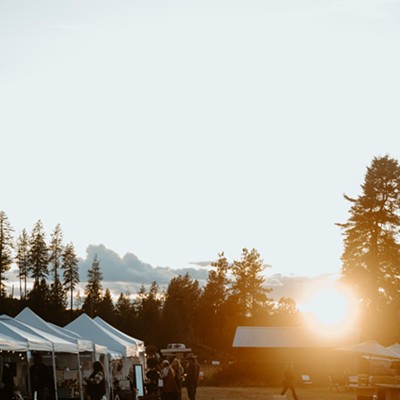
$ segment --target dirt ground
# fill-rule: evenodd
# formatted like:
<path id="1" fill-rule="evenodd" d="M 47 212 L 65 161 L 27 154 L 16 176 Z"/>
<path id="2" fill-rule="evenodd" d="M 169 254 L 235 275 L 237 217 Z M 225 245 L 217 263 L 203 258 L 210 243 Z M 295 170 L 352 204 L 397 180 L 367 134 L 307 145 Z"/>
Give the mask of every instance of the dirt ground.
<path id="1" fill-rule="evenodd" d="M 273 394 L 279 394 L 280 390 L 279 388 L 246 387 L 212 387 L 200 386 L 197 391 L 196 400 L 272 400 Z M 303 388 L 299 387 L 296 391 L 300 400 L 356 400 L 356 396 L 355 392 L 343 391 L 329 391 L 328 388 L 312 387 Z M 182 393 L 182 400 L 188 400 L 186 388 L 183 388 Z M 287 400 L 292 400 L 293 398 L 290 392 L 287 395 Z"/>

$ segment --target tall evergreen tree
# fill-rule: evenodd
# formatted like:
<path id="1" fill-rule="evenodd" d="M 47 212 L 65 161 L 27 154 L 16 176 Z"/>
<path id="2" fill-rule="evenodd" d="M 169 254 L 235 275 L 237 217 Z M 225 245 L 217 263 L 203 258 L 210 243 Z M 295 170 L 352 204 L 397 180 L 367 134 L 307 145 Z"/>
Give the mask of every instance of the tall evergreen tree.
<path id="1" fill-rule="evenodd" d="M 13 243 L 13 229 L 10 224 L 7 216 L 4 211 L 0 211 L 0 297 L 5 297 L 5 288 L 3 282 L 7 278 L 3 275 L 10 269 L 13 259 L 12 257 Z"/>
<path id="2" fill-rule="evenodd" d="M 28 269 L 30 264 L 29 257 L 29 251 L 30 253 L 29 244 L 29 236 L 26 230 L 27 229 L 23 229 L 17 240 L 16 253 L 17 251 L 16 259 L 16 263 L 18 267 L 18 276 L 20 284 L 20 297 L 25 299 L 27 295 L 27 281 L 29 273 Z"/>
<path id="3" fill-rule="evenodd" d="M 73 294 L 74 290 L 79 282 L 80 282 L 78 265 L 78 261 L 73 244 L 69 242 L 65 248 L 62 255 L 63 282 L 63 283 L 66 290 L 70 292 L 70 308 L 72 313 L 73 307 Z"/>
<path id="4" fill-rule="evenodd" d="M 183 276 L 180 275 L 171 279 L 166 292 L 165 301 L 163 309 L 163 327 L 165 330 L 164 334 L 165 346 L 168 342 L 175 341 L 190 342 L 194 340 L 197 334 L 197 317 L 198 303 L 200 295 L 200 288 L 197 280 L 192 280 L 188 273 Z"/>
<path id="5" fill-rule="evenodd" d="M 111 324 L 114 324 L 115 316 L 115 309 L 113 301 L 110 290 L 107 288 L 98 306 L 98 316 L 105 320 L 106 321 Z"/>
<path id="6" fill-rule="evenodd" d="M 246 248 L 243 248 L 240 261 L 235 260 L 231 268 L 232 275 L 231 298 L 237 306 L 238 316 L 242 321 L 245 319 L 254 319 L 267 312 L 270 304 L 267 294 L 271 290 L 264 286 L 265 279 L 261 274 L 265 268 L 260 255 L 255 248 L 250 251 Z"/>
<path id="7" fill-rule="evenodd" d="M 63 235 L 62 230 L 60 224 L 57 224 L 51 236 L 49 247 L 48 246 L 49 254 L 48 261 L 51 266 L 51 270 L 53 277 L 53 282 L 50 289 L 50 303 L 52 308 L 55 313 L 63 311 L 65 307 L 66 297 L 65 291 L 60 279 L 59 275 L 59 271 L 62 264 L 63 245 L 62 243 L 63 239 Z"/>
<path id="8" fill-rule="evenodd" d="M 161 314 L 163 301 L 162 298 L 163 296 L 160 290 L 159 286 L 156 282 L 152 282 L 152 283 L 148 291 L 147 292 L 143 284 L 139 291 L 136 301 L 135 301 L 137 313 L 137 337 L 143 338 L 148 343 L 158 343 L 161 339 L 160 335 L 161 323 Z"/>
<path id="9" fill-rule="evenodd" d="M 227 276 L 229 265 L 228 261 L 223 252 L 218 255 L 218 260 L 210 264 L 214 268 L 209 271 L 207 282 L 201 294 L 199 302 L 199 328 L 202 341 L 207 345 L 214 348 L 221 348 L 226 337 L 223 333 L 227 325 L 227 318 L 228 316 L 226 308 L 229 286 L 229 280 Z"/>
<path id="10" fill-rule="evenodd" d="M 119 328 L 120 329 L 127 334 L 134 335 L 133 328 L 135 324 L 136 318 L 136 312 L 131 300 L 130 299 L 130 293 L 128 292 L 126 293 L 121 293 L 117 301 L 115 309 L 116 319 L 116 323 Z"/>
<path id="11" fill-rule="evenodd" d="M 96 316 L 98 313 L 98 307 L 101 301 L 102 297 L 102 273 L 100 267 L 100 263 L 98 259 L 96 254 L 93 260 L 91 268 L 88 271 L 88 281 L 85 289 L 85 293 L 86 297 L 83 306 L 83 310 L 87 313 L 92 317 Z"/>
<path id="12" fill-rule="evenodd" d="M 349 217 L 346 223 L 336 224 L 341 227 L 344 238 L 344 250 L 342 256 L 342 279 L 353 287 L 357 292 L 365 307 L 372 310 L 378 310 L 384 303 L 389 303 L 400 296 L 400 250 L 399 243 L 400 221 L 400 166 L 398 161 L 387 156 L 373 158 L 371 165 L 367 169 L 364 182 L 361 186 L 363 193 L 356 198 L 344 196 L 350 203 Z"/>
<path id="13" fill-rule="evenodd" d="M 48 269 L 48 250 L 45 238 L 45 234 L 41 220 L 38 220 L 33 229 L 31 235 L 30 239 L 29 260 L 29 269 L 31 276 L 34 280 L 34 285 L 38 286 L 41 280 L 47 278 L 49 272 Z"/>

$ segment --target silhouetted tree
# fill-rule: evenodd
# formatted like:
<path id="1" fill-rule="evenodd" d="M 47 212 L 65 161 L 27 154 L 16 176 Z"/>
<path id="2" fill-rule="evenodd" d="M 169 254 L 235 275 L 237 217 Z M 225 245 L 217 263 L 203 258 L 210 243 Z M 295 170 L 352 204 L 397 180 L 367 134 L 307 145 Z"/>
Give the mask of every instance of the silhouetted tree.
<path id="1" fill-rule="evenodd" d="M 98 259 L 96 254 L 93 260 L 91 268 L 88 271 L 88 281 L 86 285 L 85 292 L 86 297 L 83 306 L 83 310 L 92 317 L 96 316 L 98 311 L 98 307 L 101 301 L 102 297 L 102 274 L 100 268 L 100 263 Z"/>
<path id="2" fill-rule="evenodd" d="M 72 313 L 73 307 L 73 293 L 75 288 L 80 281 L 79 274 L 78 263 L 78 259 L 76 255 L 74 247 L 72 243 L 68 243 L 65 248 L 62 255 L 63 282 L 63 283 L 66 290 L 70 292 L 70 308 Z"/>
<path id="3" fill-rule="evenodd" d="M 270 305 L 270 300 L 267 295 L 271 290 L 264 286 L 265 279 L 261 274 L 265 268 L 260 255 L 255 248 L 250 251 L 244 247 L 242 251 L 241 259 L 233 262 L 231 269 L 232 274 L 231 299 L 237 306 L 239 321 L 237 322 L 242 322 L 247 319 L 254 319 L 267 312 Z"/>
<path id="4" fill-rule="evenodd" d="M 128 334 L 133 334 L 133 327 L 135 323 L 136 317 L 136 313 L 132 303 L 130 299 L 130 293 L 128 292 L 126 293 L 121 293 L 118 299 L 115 307 L 116 323 L 119 329 Z"/>
<path id="5" fill-rule="evenodd" d="M 45 239 L 45 235 L 42 223 L 39 219 L 33 228 L 30 239 L 29 258 L 29 269 L 31 276 L 34 280 L 34 284 L 38 287 L 41 280 L 47 278 L 48 274 L 48 250 L 47 245 Z"/>
<path id="6" fill-rule="evenodd" d="M 226 340 L 224 333 L 228 323 L 227 318 L 229 318 L 226 307 L 227 303 L 229 286 L 230 281 L 227 276 L 229 268 L 229 263 L 223 252 L 218 254 L 218 260 L 210 264 L 214 268 L 209 271 L 207 282 L 200 296 L 199 303 L 199 333 L 201 341 L 206 345 L 215 348 L 225 347 L 224 344 Z"/>
<path id="7" fill-rule="evenodd" d="M 362 194 L 355 198 L 344 195 L 345 199 L 351 202 L 350 215 L 346 223 L 340 224 L 344 238 L 344 251 L 342 255 L 342 279 L 357 290 L 358 295 L 366 307 L 375 310 L 385 303 L 389 303 L 399 296 L 400 284 L 400 248 L 398 243 L 400 228 L 400 167 L 398 162 L 388 156 L 375 157 L 367 170 L 362 188 Z"/>
<path id="8" fill-rule="evenodd" d="M 46 320 L 49 320 L 55 316 L 53 314 L 49 308 L 50 300 L 50 289 L 45 279 L 43 277 L 39 282 L 35 281 L 32 290 L 28 294 L 27 298 L 29 307 L 36 313 Z"/>
<path id="9" fill-rule="evenodd" d="M 61 313 L 65 309 L 66 297 L 65 291 L 59 277 L 59 271 L 62 262 L 63 244 L 62 245 L 63 235 L 62 230 L 60 224 L 57 224 L 51 236 L 51 240 L 48 248 L 49 252 L 48 261 L 50 265 L 52 265 L 51 271 L 53 276 L 53 282 L 50 287 L 50 303 L 52 310 L 54 314 Z"/>
<path id="10" fill-rule="evenodd" d="M 105 320 L 106 321 L 111 324 L 114 324 L 115 316 L 115 309 L 112 298 L 110 290 L 107 288 L 98 306 L 98 316 Z"/>
<path id="11" fill-rule="evenodd" d="M 20 283 L 20 296 L 25 299 L 27 295 L 27 289 L 28 269 L 30 264 L 29 257 L 30 250 L 29 247 L 29 236 L 26 230 L 27 229 L 23 229 L 17 240 L 16 253 L 17 251 L 16 259 L 16 263 L 18 267 L 18 276 Z M 22 287 L 22 282 L 23 284 L 23 290 Z"/>
<path id="12" fill-rule="evenodd" d="M 176 341 L 186 343 L 195 340 L 197 333 L 197 314 L 198 302 L 200 294 L 200 288 L 197 280 L 192 280 L 188 273 L 183 276 L 180 275 L 171 279 L 166 292 L 165 301 L 163 309 L 163 337 L 165 341 L 163 344 Z"/>
<path id="13" fill-rule="evenodd" d="M 13 229 L 10 224 L 7 216 L 4 211 L 0 211 L 0 297 L 5 297 L 5 289 L 3 281 L 7 279 L 3 274 L 10 269 L 13 259 L 12 255 L 13 245 Z"/>
<path id="14" fill-rule="evenodd" d="M 286 297 L 281 297 L 276 305 L 275 303 L 272 313 L 272 317 L 270 319 L 274 325 L 279 326 L 295 326 L 299 325 L 299 311 L 297 307 L 296 303 L 293 299 Z"/>
<path id="15" fill-rule="evenodd" d="M 143 285 L 140 289 L 136 300 L 135 301 L 135 306 L 137 314 L 137 324 L 136 335 L 140 338 L 146 338 L 146 343 L 158 343 L 161 339 L 159 332 L 161 328 L 161 314 L 163 302 L 163 295 L 160 290 L 159 285 L 153 281 L 148 291 L 146 291 Z"/>

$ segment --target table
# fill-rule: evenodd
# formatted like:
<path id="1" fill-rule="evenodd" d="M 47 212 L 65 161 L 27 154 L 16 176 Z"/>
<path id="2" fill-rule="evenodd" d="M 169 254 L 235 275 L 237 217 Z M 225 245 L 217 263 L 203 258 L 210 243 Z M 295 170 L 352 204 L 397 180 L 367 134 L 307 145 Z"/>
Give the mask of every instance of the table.
<path id="1" fill-rule="evenodd" d="M 376 385 L 379 389 L 383 389 L 384 393 L 384 399 L 387 400 L 400 400 L 400 384 L 376 384 Z"/>

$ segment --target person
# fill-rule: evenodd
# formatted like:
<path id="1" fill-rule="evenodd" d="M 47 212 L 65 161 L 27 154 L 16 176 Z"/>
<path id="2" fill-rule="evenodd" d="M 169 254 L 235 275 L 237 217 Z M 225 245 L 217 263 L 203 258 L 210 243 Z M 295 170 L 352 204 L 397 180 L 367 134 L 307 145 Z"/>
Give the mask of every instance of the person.
<path id="1" fill-rule="evenodd" d="M 185 379 L 188 397 L 189 397 L 189 400 L 195 400 L 197 388 L 199 380 L 200 372 L 200 366 L 196 359 L 197 358 L 192 352 L 185 358 L 187 359 L 186 372 L 186 379 Z"/>
<path id="2" fill-rule="evenodd" d="M 36 393 L 36 400 L 48 400 L 52 398 L 54 393 L 54 383 L 52 371 L 50 367 L 44 364 L 41 354 L 35 353 L 33 356 L 33 364 L 30 368 L 30 375 L 32 394 L 33 398 L 35 398 L 35 391 Z"/>
<path id="3" fill-rule="evenodd" d="M 0 382 L 0 399 L 5 400 L 11 400 L 13 399 L 14 391 L 14 385 L 13 374 L 11 370 L 10 365 L 6 362 L 3 366 L 2 378 Z"/>
<path id="4" fill-rule="evenodd" d="M 184 369 L 179 359 L 180 358 L 175 357 L 172 362 L 171 365 L 172 370 L 173 368 L 175 380 L 178 392 L 178 400 L 181 400 L 182 394 L 182 386 L 184 379 Z"/>
<path id="5" fill-rule="evenodd" d="M 156 357 L 152 357 L 147 360 L 147 366 L 148 368 L 145 375 L 146 375 L 145 385 L 146 389 L 146 395 L 147 393 L 149 399 L 157 399 L 158 397 L 158 383 L 160 376 L 158 369 L 158 361 Z"/>
<path id="6" fill-rule="evenodd" d="M 90 398 L 90 400 L 100 400 L 104 397 L 105 399 L 106 391 L 105 378 L 103 365 L 98 361 L 93 362 L 93 371 L 88 378 L 84 379 L 87 385 L 87 394 Z"/>
<path id="7" fill-rule="evenodd" d="M 290 389 L 292 393 L 294 400 L 298 400 L 297 394 L 296 393 L 294 384 L 295 380 L 293 369 L 293 363 L 290 362 L 285 366 L 284 373 L 283 388 L 281 394 L 282 395 L 284 395 L 288 389 Z"/>
<path id="8" fill-rule="evenodd" d="M 178 389 L 176 383 L 173 369 L 172 369 L 168 360 L 163 360 L 161 364 L 162 369 L 161 370 L 160 377 L 163 383 L 160 391 L 162 400 L 178 400 Z"/>

